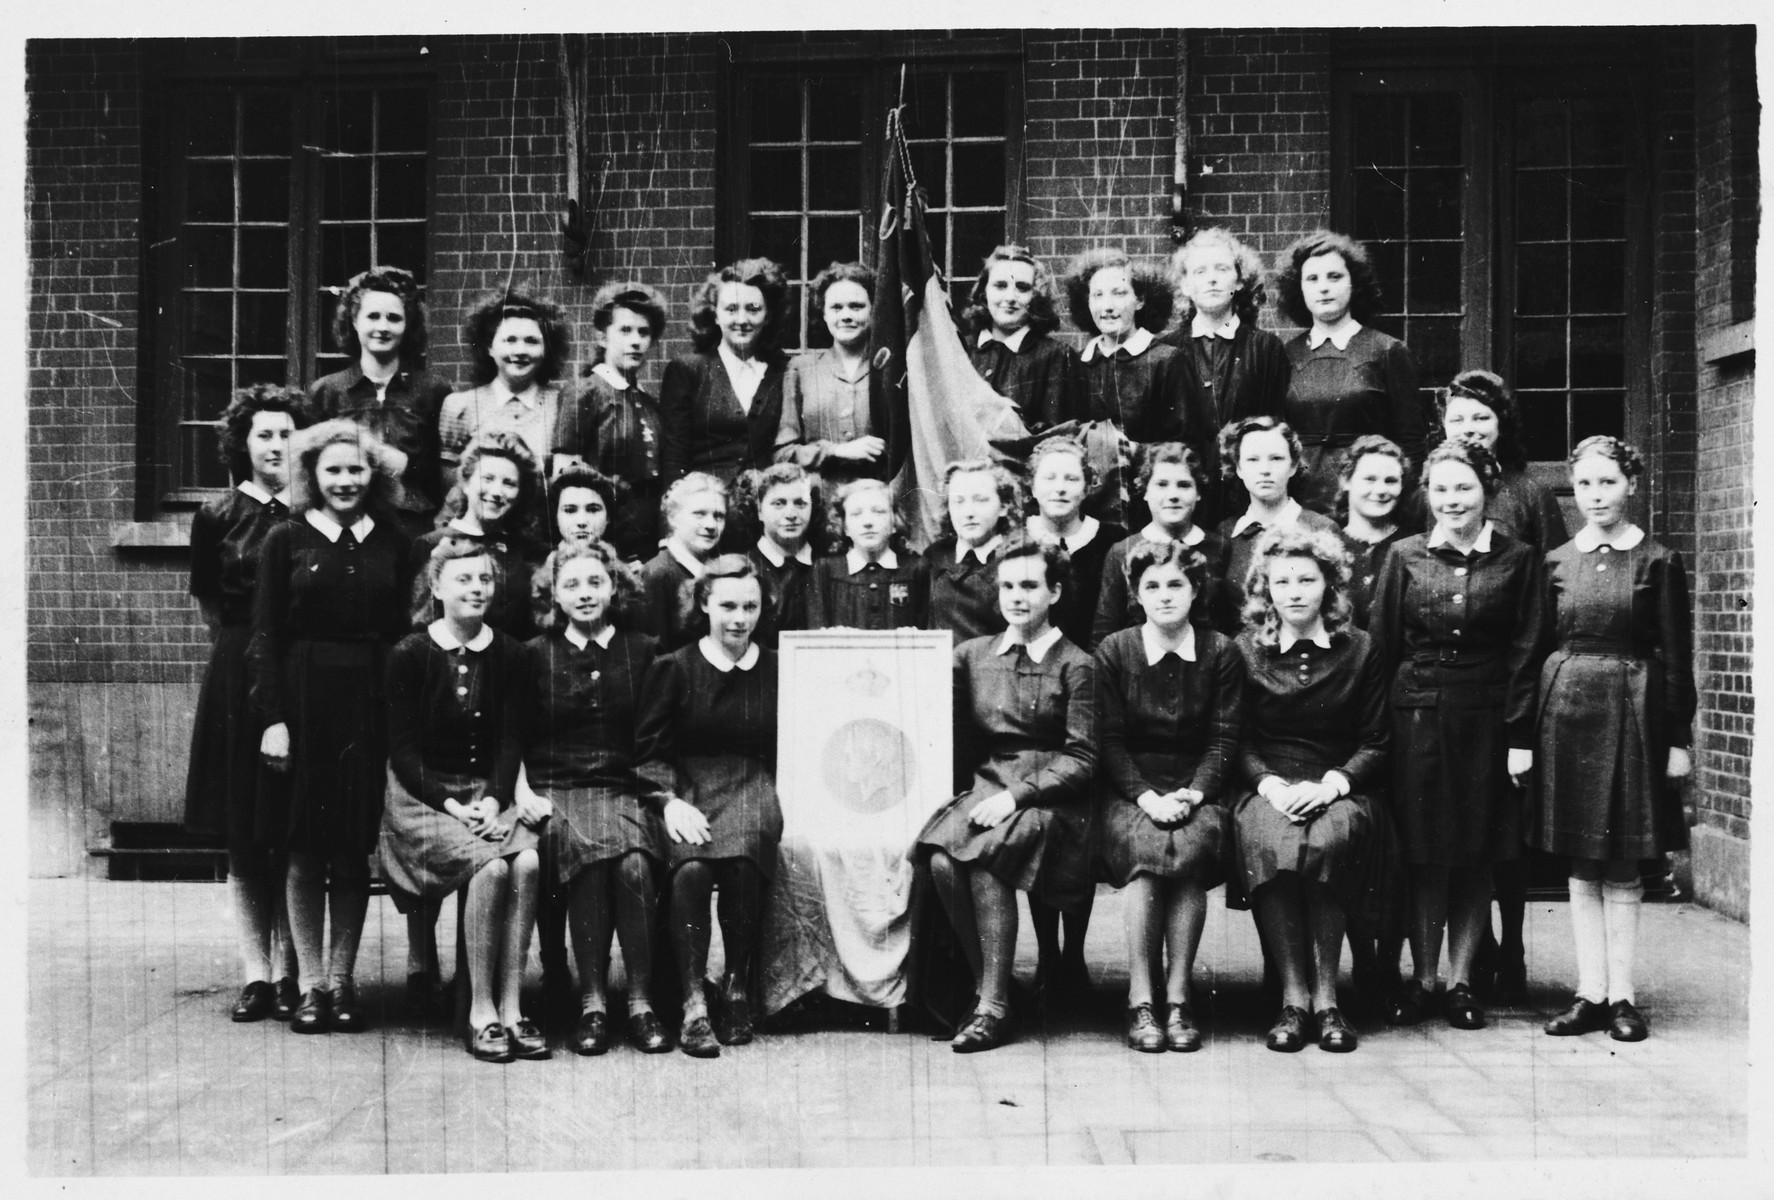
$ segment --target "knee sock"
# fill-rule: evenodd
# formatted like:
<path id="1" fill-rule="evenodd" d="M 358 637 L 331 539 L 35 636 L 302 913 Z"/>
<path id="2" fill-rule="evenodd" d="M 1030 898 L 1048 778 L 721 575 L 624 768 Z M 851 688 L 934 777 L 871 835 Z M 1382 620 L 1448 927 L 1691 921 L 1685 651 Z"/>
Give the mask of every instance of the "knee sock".
<path id="1" fill-rule="evenodd" d="M 706 1010 L 703 989 L 711 932 L 709 905 L 714 879 L 708 863 L 693 859 L 679 867 L 673 877 L 671 887 L 671 938 L 676 949 L 683 988 L 685 1017 L 704 1014 Z"/>
<path id="2" fill-rule="evenodd" d="M 1570 913 L 1574 937 L 1577 971 L 1576 996 L 1599 1004 L 1607 999 L 1607 975 L 1608 941 L 1604 918 L 1603 889 L 1600 881 L 1571 878 L 1568 882 L 1570 894 Z"/>
<path id="3" fill-rule="evenodd" d="M 1602 886 L 1606 941 L 1607 999 L 1612 1002 L 1635 1002 L 1633 971 L 1638 926 L 1643 890 L 1642 882 L 1635 880 L 1629 882 L 1606 881 Z"/>
<path id="4" fill-rule="evenodd" d="M 604 1011 L 611 928 L 608 864 L 600 863 L 583 868 L 572 880 L 566 906 L 578 969 L 581 1012 Z"/>
<path id="5" fill-rule="evenodd" d="M 652 861 L 640 852 L 630 852 L 619 863 L 615 885 L 615 916 L 628 982 L 628 1008 L 631 1015 L 651 1011 L 654 939 L 658 917 L 658 889 Z"/>

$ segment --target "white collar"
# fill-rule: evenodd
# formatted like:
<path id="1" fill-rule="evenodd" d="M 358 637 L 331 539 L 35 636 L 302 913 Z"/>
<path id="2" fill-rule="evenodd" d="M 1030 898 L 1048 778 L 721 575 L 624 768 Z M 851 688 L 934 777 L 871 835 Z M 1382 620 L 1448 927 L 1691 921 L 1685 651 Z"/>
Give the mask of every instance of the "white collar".
<path id="1" fill-rule="evenodd" d="M 730 377 L 740 377 L 761 378 L 766 368 L 766 364 L 762 358 L 755 356 L 748 360 L 742 360 L 734 353 L 723 339 L 718 346 L 718 353 Z"/>
<path id="2" fill-rule="evenodd" d="M 669 537 L 664 540 L 663 545 L 668 554 L 691 574 L 692 578 L 700 579 L 706 570 L 706 564 L 698 560 L 673 537 Z"/>
<path id="3" fill-rule="evenodd" d="M 1320 618 L 1317 628 L 1307 640 L 1327 651 L 1331 645 L 1330 635 Z M 1293 636 L 1284 623 L 1278 632 L 1278 650 L 1284 654 L 1301 640 Z"/>
<path id="4" fill-rule="evenodd" d="M 614 637 L 615 629 L 613 625 L 606 623 L 595 636 L 588 637 L 580 633 L 571 623 L 567 623 L 562 630 L 564 638 L 576 648 L 583 651 L 594 641 L 601 649 L 607 649 Z"/>
<path id="5" fill-rule="evenodd" d="M 1032 642 L 1024 642 L 1020 631 L 1015 627 L 1008 628 L 1002 636 L 995 653 L 1002 656 L 1015 646 L 1023 644 L 1031 661 L 1039 665 L 1051 649 L 1064 634 L 1057 625 L 1049 625 L 1048 630 Z"/>
<path id="6" fill-rule="evenodd" d="M 287 486 L 275 495 L 268 492 L 253 479 L 246 479 L 237 485 L 237 490 L 263 505 L 274 500 L 288 507 L 290 500 L 290 492 Z"/>
<path id="7" fill-rule="evenodd" d="M 1152 625 L 1148 623 L 1141 626 L 1142 638 L 1148 666 L 1156 666 L 1166 654 L 1176 653 L 1184 662 L 1197 662 L 1196 634 L 1193 624 L 1186 624 L 1183 638 L 1179 646 L 1173 651 L 1161 646 Z"/>
<path id="8" fill-rule="evenodd" d="M 958 565 L 971 555 L 976 557 L 981 564 L 988 564 L 991 556 L 1003 542 L 1003 537 L 1002 533 L 997 533 L 985 542 L 963 550 L 958 538 L 956 546 L 956 561 Z"/>
<path id="9" fill-rule="evenodd" d="M 1097 353 L 1112 356 L 1116 351 L 1124 349 L 1131 357 L 1138 357 L 1150 347 L 1155 339 L 1151 331 L 1142 327 L 1137 327 L 1126 340 L 1118 345 L 1111 342 L 1107 335 L 1100 334 L 1084 347 L 1081 357 L 1082 361 L 1090 362 Z"/>
<path id="10" fill-rule="evenodd" d="M 1090 543 L 1101 530 L 1100 522 L 1094 517 L 1084 516 L 1075 534 L 1059 538 L 1069 554 L 1075 554 Z M 1035 523 L 1039 522 L 1039 528 L 1051 537 L 1053 533 L 1051 524 L 1043 517 L 1037 516 L 1030 519 L 1031 528 L 1037 528 Z"/>
<path id="11" fill-rule="evenodd" d="M 1605 545 L 1616 551 L 1625 551 L 1630 550 L 1640 544 L 1646 536 L 1643 529 L 1634 524 L 1629 523 L 1610 540 L 1605 540 L 1595 531 L 1594 527 L 1587 524 L 1573 536 L 1572 541 L 1580 552 L 1591 553 Z"/>
<path id="12" fill-rule="evenodd" d="M 619 371 L 610 365 L 607 360 L 600 360 L 593 368 L 593 374 L 608 384 L 614 389 L 620 391 L 627 390 L 629 386 L 627 378 Z"/>
<path id="13" fill-rule="evenodd" d="M 489 383 L 494 396 L 501 405 L 515 401 L 527 409 L 534 410 L 542 395 L 542 386 L 538 384 L 533 386 L 521 395 L 512 392 L 502 376 L 497 376 Z"/>
<path id="14" fill-rule="evenodd" d="M 1139 536 L 1150 544 L 1163 545 L 1176 541 L 1155 522 L 1151 522 L 1141 530 Z M 1181 538 L 1181 544 L 1190 548 L 1199 544 L 1206 538 L 1206 532 L 1202 527 L 1191 522 L 1188 532 Z"/>
<path id="15" fill-rule="evenodd" d="M 780 568 L 785 565 L 788 557 L 766 534 L 758 539 L 757 546 L 760 553 L 775 567 Z M 793 556 L 795 560 L 803 565 L 809 565 L 814 561 L 810 544 L 804 541 Z"/>
<path id="16" fill-rule="evenodd" d="M 321 509 L 307 509 L 304 514 L 309 524 L 320 532 L 332 543 L 337 543 L 343 528 L 331 514 Z M 367 538 L 375 526 L 373 519 L 366 514 L 358 519 L 350 528 L 354 536 L 360 543 Z"/>
<path id="17" fill-rule="evenodd" d="M 479 632 L 465 643 L 459 640 L 451 630 L 445 620 L 440 619 L 430 623 L 427 627 L 427 631 L 432 640 L 443 650 L 451 652 L 464 648 L 470 651 L 479 652 L 485 650 L 494 641 L 494 631 L 491 626 L 483 624 Z"/>
<path id="18" fill-rule="evenodd" d="M 982 348 L 995 341 L 1001 342 L 1012 352 L 1020 352 L 1023 343 L 1030 333 L 1031 327 L 1025 324 L 1008 336 L 998 337 L 992 329 L 982 330 L 979 335 L 977 345 Z"/>
<path id="19" fill-rule="evenodd" d="M 1201 311 L 1196 310 L 1191 321 L 1191 337 L 1216 337 L 1228 340 L 1234 339 L 1241 323 L 1237 312 L 1232 312 L 1222 321 L 1213 324 Z"/>
<path id="20" fill-rule="evenodd" d="M 1473 553 L 1489 553 L 1491 549 L 1492 535 L 1494 528 L 1493 522 L 1487 519 L 1472 547 Z M 1427 537 L 1427 548 L 1433 549 L 1450 544 L 1449 538 L 1438 522 L 1430 531 Z"/>
<path id="21" fill-rule="evenodd" d="M 853 547 L 848 550 L 846 555 L 847 573 L 853 575 L 863 570 L 870 561 L 864 552 Z M 896 552 L 889 546 L 883 550 L 877 561 L 880 566 L 887 570 L 896 570 L 899 564 Z"/>
<path id="22" fill-rule="evenodd" d="M 698 647 L 704 658 L 718 671 L 725 674 L 735 669 L 747 672 L 754 667 L 760 658 L 760 648 L 755 640 L 750 643 L 746 651 L 737 662 L 730 659 L 710 634 L 699 640 Z"/>
<path id="23" fill-rule="evenodd" d="M 1359 322 L 1352 319 L 1334 334 L 1328 332 L 1315 325 L 1307 334 L 1309 348 L 1316 349 L 1327 339 L 1340 351 L 1346 351 L 1352 339 L 1363 327 Z"/>
<path id="24" fill-rule="evenodd" d="M 1278 515 L 1271 523 L 1263 525 L 1264 530 L 1291 526 L 1297 523 L 1304 510 L 1297 500 L 1290 497 L 1280 510 Z M 1232 532 L 1234 537 L 1241 536 L 1251 525 L 1259 523 L 1259 515 L 1255 511 L 1250 508 L 1235 521 Z"/>
<path id="25" fill-rule="evenodd" d="M 485 531 L 484 527 L 478 528 L 470 527 L 467 523 L 467 515 L 463 514 L 451 519 L 446 528 L 473 538 L 481 538 L 489 536 Z"/>

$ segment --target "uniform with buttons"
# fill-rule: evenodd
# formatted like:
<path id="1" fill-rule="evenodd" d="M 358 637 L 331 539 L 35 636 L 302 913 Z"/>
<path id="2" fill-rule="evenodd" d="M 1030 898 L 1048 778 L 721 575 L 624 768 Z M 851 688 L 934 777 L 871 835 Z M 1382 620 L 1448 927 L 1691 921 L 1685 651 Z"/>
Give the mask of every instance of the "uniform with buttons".
<path id="1" fill-rule="evenodd" d="M 924 558 L 910 551 L 898 551 L 893 566 L 872 562 L 851 573 L 846 554 L 824 557 L 815 564 L 813 586 L 810 594 L 809 629 L 840 627 L 873 630 L 928 627 L 930 611 L 930 569 Z"/>

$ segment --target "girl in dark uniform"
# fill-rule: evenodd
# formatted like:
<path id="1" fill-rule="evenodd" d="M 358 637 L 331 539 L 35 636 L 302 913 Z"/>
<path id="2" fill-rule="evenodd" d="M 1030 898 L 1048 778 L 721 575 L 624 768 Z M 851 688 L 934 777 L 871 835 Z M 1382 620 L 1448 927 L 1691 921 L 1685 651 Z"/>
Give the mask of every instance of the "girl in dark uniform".
<path id="1" fill-rule="evenodd" d="M 1351 624 L 1347 593 L 1347 556 L 1335 534 L 1296 525 L 1271 531 L 1258 540 L 1250 584 L 1247 628 L 1238 641 L 1249 679 L 1240 773 L 1249 789 L 1233 808 L 1243 889 L 1251 899 L 1264 945 L 1280 976 L 1282 1011 L 1266 1042 L 1271 1050 L 1292 1052 L 1315 1040 L 1322 1050 L 1344 1053 L 1356 1049 L 1356 1036 L 1337 1006 L 1336 974 L 1346 928 L 1352 924 L 1372 929 L 1391 891 L 1384 812 L 1372 798 L 1385 770 L 1388 736 L 1382 656 L 1372 639 Z"/>
<path id="2" fill-rule="evenodd" d="M 644 1053 L 667 1052 L 670 1044 L 653 1006 L 653 955 L 658 932 L 661 873 L 668 859 L 658 805 L 645 801 L 637 775 L 635 729 L 644 678 L 656 654 L 654 638 L 618 626 L 633 600 L 634 583 L 607 542 L 562 543 L 553 560 L 551 629 L 527 645 L 528 670 L 518 714 L 524 740 L 524 788 L 546 797 L 554 812 L 542 834 L 545 890 L 566 908 L 579 975 L 578 1021 L 570 1045 L 578 1055 L 602 1055 L 615 1041 L 615 1025 L 606 1012 L 612 928 L 620 938 L 628 983 L 626 1030 L 631 1043 Z"/>
<path id="3" fill-rule="evenodd" d="M 1101 878 L 1126 890 L 1126 937 L 1130 972 L 1126 1034 L 1129 1047 L 1145 1052 L 1194 1051 L 1202 1044 L 1192 1005 L 1191 973 L 1206 914 L 1206 890 L 1222 883 L 1230 833 L 1222 793 L 1237 748 L 1243 705 L 1244 667 L 1234 644 L 1220 634 L 1191 625 L 1191 609 L 1206 579 L 1205 560 L 1198 551 L 1173 541 L 1137 547 L 1128 563 L 1133 589 L 1147 618 L 1140 627 L 1113 633 L 1097 650 L 1094 662 L 1102 764 L 1097 793 Z M 1158 1021 L 1155 980 L 1164 980 L 1163 1025 Z"/>
<path id="4" fill-rule="evenodd" d="M 299 390 L 263 384 L 239 392 L 223 415 L 223 456 L 238 487 L 206 504 L 194 515 L 190 540 L 190 592 L 198 600 L 214 643 L 198 701 L 187 776 L 185 824 L 191 831 L 227 837 L 230 891 L 237 922 L 245 984 L 230 1014 L 234 1022 L 252 1022 L 271 1016 L 287 1020 L 296 1006 L 295 957 L 283 901 L 283 862 L 275 847 L 282 843 L 286 780 L 266 771 L 259 754 L 260 729 L 248 708 L 247 646 L 250 638 L 253 595 L 263 546 L 273 527 L 289 518 L 288 451 L 292 433 L 310 422 L 307 400 Z M 273 983 L 273 951 L 280 951 L 280 974 Z"/>
<path id="5" fill-rule="evenodd" d="M 924 556 L 930 572 L 930 627 L 951 630 L 957 643 L 1005 628 L 998 604 L 995 554 L 1009 532 L 1022 524 L 1023 508 L 1019 483 L 1009 471 L 982 458 L 950 463 L 945 470 L 943 485 L 945 535 L 930 546 Z"/>
<path id="6" fill-rule="evenodd" d="M 712 475 L 694 471 L 669 485 L 661 505 L 669 535 L 656 554 L 640 568 L 641 596 L 637 627 L 658 640 L 662 654 L 694 641 L 696 620 L 689 603 L 689 587 L 701 574 L 708 559 L 716 553 L 726 527 L 729 500 L 727 486 Z"/>
<path id="7" fill-rule="evenodd" d="M 713 561 L 694 587 L 695 604 L 707 630 L 699 640 L 660 660 L 647 677 L 637 733 L 640 775 L 661 811 L 669 838 L 671 926 L 685 998 L 679 1048 L 692 1057 L 717 1057 L 722 1046 L 752 1041 L 751 992 L 766 888 L 774 874 L 782 821 L 774 783 L 777 730 L 777 662 L 775 652 L 756 645 L 753 636 L 762 608 L 762 585 L 753 563 L 742 555 L 724 555 Z M 703 985 L 710 938 L 710 899 L 717 887 L 725 967 L 716 1019 L 711 1023 Z"/>
<path id="8" fill-rule="evenodd" d="M 1400 502 L 1410 471 L 1410 461 L 1399 446 L 1381 435 L 1365 435 L 1352 444 L 1341 478 L 1341 498 L 1338 506 L 1344 513 L 1343 541 L 1351 556 L 1349 595 L 1357 627 L 1366 629 L 1368 612 L 1381 563 L 1390 547 L 1411 532 L 1400 519 Z"/>
<path id="9" fill-rule="evenodd" d="M 484 544 L 473 539 L 445 538 L 426 560 L 426 579 L 441 615 L 424 629 L 408 636 L 389 653 L 387 677 L 389 768 L 380 850 L 381 873 L 398 908 L 434 919 L 440 900 L 466 886 L 464 921 L 469 990 L 466 1039 L 468 1053 L 482 1061 L 549 1058 L 548 1041 L 519 1008 L 522 977 L 534 917 L 538 866 L 536 827 L 549 816 L 547 805 L 532 795 L 515 796 L 521 749 L 514 712 L 522 674 L 520 643 L 484 622 L 498 584 L 498 566 Z"/>
<path id="10" fill-rule="evenodd" d="M 1104 580 L 1104 567 L 1113 549 L 1127 537 L 1127 529 L 1083 514 L 1082 506 L 1094 482 L 1085 447 L 1073 439 L 1057 436 L 1039 443 L 1029 458 L 1030 489 L 1035 510 L 1027 520 L 1028 532 L 1039 540 L 1059 543 L 1067 550 L 1070 568 L 1055 621 L 1070 642 L 1084 650 L 1096 645 L 1091 633 Z"/>
<path id="11" fill-rule="evenodd" d="M 375 847 L 383 809 L 387 756 L 383 686 L 387 652 L 409 628 L 409 540 L 389 515 L 398 509 L 400 455 L 353 421 L 331 420 L 303 431 L 296 441 L 291 520 L 275 528 L 264 544 L 249 653 L 251 707 L 262 727 L 261 752 L 270 768 L 290 773 L 289 818 L 279 833 L 289 856 L 287 902 L 298 959 L 301 1002 L 290 1023 L 295 1033 L 356 1032 L 366 1027 L 352 977 L 368 901 L 368 855 Z M 330 891 L 331 939 L 323 948 Z"/>
<path id="12" fill-rule="evenodd" d="M 1196 624 L 1210 623 L 1227 637 L 1237 634 L 1241 620 L 1227 585 L 1230 547 L 1221 535 L 1194 522 L 1207 481 L 1200 457 L 1188 446 L 1173 442 L 1147 447 L 1142 456 L 1136 487 L 1152 517 L 1148 525 L 1109 548 L 1102 571 L 1101 590 L 1092 627 L 1092 644 L 1100 644 L 1110 633 L 1142 624 L 1145 618 L 1127 572 L 1132 555 L 1142 547 L 1176 543 L 1197 550 L 1204 559 L 1205 575 L 1194 606 Z"/>
<path id="13" fill-rule="evenodd" d="M 809 629 L 815 560 L 814 534 L 823 532 L 824 522 L 818 501 L 823 489 L 807 471 L 792 463 L 778 463 L 765 470 L 748 472 L 739 481 L 735 510 L 748 535 L 755 529 L 757 535 L 748 553 L 765 584 L 765 609 L 755 636 L 761 644 L 775 650 L 781 632 Z"/>
<path id="14" fill-rule="evenodd" d="M 952 1040 L 956 1053 L 991 1050 L 1012 1040 L 1009 993 L 1017 930 L 1015 892 L 1025 891 L 1063 912 L 1075 911 L 1094 887 L 1090 859 L 1090 786 L 1097 761 L 1094 669 L 1090 657 L 1067 641 L 1050 619 L 1067 573 L 1064 549 L 1019 535 L 1006 540 L 998 565 L 1000 605 L 1008 627 L 1004 633 L 975 638 L 955 648 L 956 775 L 972 782 L 928 822 L 915 843 L 928 858 L 931 877 L 979 989 L 976 1009 Z"/>
<path id="15" fill-rule="evenodd" d="M 1383 646 L 1392 683 L 1393 767 L 1392 801 L 1411 882 L 1411 942 L 1416 978 L 1393 1007 L 1394 1023 L 1417 1024 L 1431 1011 L 1444 928 L 1449 938 L 1449 972 L 1444 1011 L 1450 1027 L 1480 1029 L 1485 1021 L 1471 988 L 1472 960 L 1487 921 L 1494 862 L 1519 857 L 1522 841 L 1521 787 L 1533 766 L 1535 687 L 1545 627 L 1539 556 L 1484 517 L 1501 472 L 1489 452 L 1472 442 L 1447 442 L 1430 453 L 1422 478 L 1436 523 L 1432 531 L 1395 543 L 1382 567 L 1370 614 L 1370 632 Z"/>
<path id="16" fill-rule="evenodd" d="M 1052 426 L 1081 417 L 1076 380 L 1076 354 L 1063 342 L 1050 336 L 1059 325 L 1055 283 L 1050 269 L 1022 245 L 1001 245 L 986 257 L 960 319 L 973 367 L 997 392 L 1012 401 L 1029 433 L 1038 435 Z"/>
<path id="17" fill-rule="evenodd" d="M 1269 416 L 1247 417 L 1225 427 L 1220 433 L 1219 446 L 1224 473 L 1237 479 L 1250 500 L 1247 508 L 1238 516 L 1225 518 L 1218 530 L 1229 546 L 1225 579 L 1229 605 L 1237 611 L 1244 612 L 1246 578 L 1254 562 L 1255 545 L 1263 533 L 1297 525 L 1308 529 L 1338 532 L 1333 520 L 1304 506 L 1289 493 L 1302 467 L 1304 449 L 1292 427 Z"/>
<path id="18" fill-rule="evenodd" d="M 830 517 L 841 552 L 817 560 L 810 599 L 809 629 L 840 627 L 862 629 L 926 628 L 930 609 L 930 574 L 927 562 L 905 545 L 903 519 L 893 502 L 886 483 L 862 478 L 839 487 Z"/>
<path id="19" fill-rule="evenodd" d="M 1609 436 L 1580 441 L 1570 457 L 1574 492 L 1586 524 L 1571 541 L 1545 555 L 1546 608 L 1558 642 L 1541 673 L 1538 791 L 1527 825 L 1527 844 L 1571 858 L 1569 901 L 1579 975 L 1573 1004 L 1544 1027 L 1549 1035 L 1575 1035 L 1605 1028 L 1616 1041 L 1638 1041 L 1648 1033 L 1636 1004 L 1633 971 L 1641 897 L 1639 861 L 1688 846 L 1687 827 L 1672 785 L 1691 774 L 1692 721 L 1696 708 L 1688 585 L 1681 558 L 1628 520 L 1628 505 L 1644 467 L 1635 449 Z"/>

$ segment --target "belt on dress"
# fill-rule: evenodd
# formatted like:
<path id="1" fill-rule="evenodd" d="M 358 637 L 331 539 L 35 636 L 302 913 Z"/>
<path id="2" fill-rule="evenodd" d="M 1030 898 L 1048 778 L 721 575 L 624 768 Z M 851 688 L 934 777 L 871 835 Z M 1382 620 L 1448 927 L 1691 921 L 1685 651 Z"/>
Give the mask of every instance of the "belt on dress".
<path id="1" fill-rule="evenodd" d="M 1471 650 L 1458 647 L 1441 647 L 1434 650 L 1421 650 L 1414 652 L 1410 659 L 1414 666 L 1494 664 L 1503 661 L 1503 654 L 1493 650 Z"/>
<path id="2" fill-rule="evenodd" d="M 1568 654 L 1576 655 L 1633 658 L 1644 658 L 1650 656 L 1642 652 L 1629 641 L 1618 639 L 1586 638 L 1574 638 L 1560 644 L 1558 648 Z"/>

